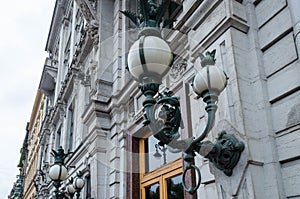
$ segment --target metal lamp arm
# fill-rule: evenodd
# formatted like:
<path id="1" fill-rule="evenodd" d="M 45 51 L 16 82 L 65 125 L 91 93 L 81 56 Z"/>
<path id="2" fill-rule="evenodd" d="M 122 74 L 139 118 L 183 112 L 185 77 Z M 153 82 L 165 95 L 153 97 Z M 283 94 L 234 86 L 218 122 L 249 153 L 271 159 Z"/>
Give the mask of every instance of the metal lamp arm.
<path id="1" fill-rule="evenodd" d="M 195 148 L 199 148 L 196 146 L 199 145 L 203 139 L 205 139 L 208 134 L 213 127 L 214 125 L 215 120 L 215 116 L 216 110 L 212 110 L 208 112 L 208 120 L 205 128 L 200 136 L 194 140 L 191 144 L 185 151 L 187 153 L 191 153 Z M 198 150 L 197 151 L 198 153 Z"/>
<path id="2" fill-rule="evenodd" d="M 145 108 L 144 121 L 144 125 L 148 125 L 151 123 L 151 119 L 150 116 L 153 110 L 153 107 L 156 103 L 156 99 L 155 101 L 154 97 L 158 92 L 159 88 L 159 84 L 153 83 L 145 83 L 141 85 L 140 84 L 139 88 L 145 97 L 146 97 L 143 103 L 144 108 Z"/>
<path id="3" fill-rule="evenodd" d="M 207 91 L 203 96 L 203 100 L 207 105 L 205 108 L 205 109 L 208 114 L 208 118 L 206 126 L 204 130 L 200 136 L 194 140 L 191 144 L 185 151 L 187 154 L 191 153 L 196 149 L 198 148 L 197 145 L 200 145 L 201 141 L 206 137 L 214 125 L 215 119 L 215 114 L 217 110 L 217 105 L 218 95 L 213 92 Z"/>
<path id="4" fill-rule="evenodd" d="M 196 152 L 200 154 L 200 150 L 209 152 L 215 147 L 210 147 L 213 145 L 207 144 L 205 143 L 207 142 L 202 142 L 206 137 L 212 128 L 214 124 L 215 120 L 215 115 L 217 108 L 217 104 L 218 96 L 216 92 L 208 91 L 207 92 L 203 94 L 203 101 L 208 105 L 204 108 L 208 114 L 208 118 L 206 126 L 204 130 L 201 135 L 192 142 L 185 151 L 186 155 L 184 159 L 187 163 L 187 165 L 184 171 L 182 178 L 183 185 L 186 191 L 190 193 L 190 194 L 194 194 L 200 186 L 201 182 L 201 173 L 199 169 L 199 168 L 194 165 L 194 160 L 195 152 Z M 195 185 L 188 188 L 188 187 L 185 182 L 186 174 L 188 170 L 194 170 L 196 175 L 198 176 L 198 179 Z"/>

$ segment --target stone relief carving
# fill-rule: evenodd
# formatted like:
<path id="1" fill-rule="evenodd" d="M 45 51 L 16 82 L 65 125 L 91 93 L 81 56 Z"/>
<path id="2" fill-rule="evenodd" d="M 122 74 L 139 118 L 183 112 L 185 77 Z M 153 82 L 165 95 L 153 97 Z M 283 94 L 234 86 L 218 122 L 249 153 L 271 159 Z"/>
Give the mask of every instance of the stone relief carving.
<path id="1" fill-rule="evenodd" d="M 187 63 L 188 62 L 185 61 L 175 64 L 171 67 L 170 74 L 169 73 L 170 77 L 170 80 L 173 80 L 171 81 L 176 82 L 180 80 L 187 67 Z"/>
<path id="2" fill-rule="evenodd" d="M 99 25 L 97 21 L 96 20 L 92 20 L 91 23 L 86 24 L 86 28 L 85 26 L 87 32 L 89 36 L 93 42 L 93 46 L 96 47 L 97 47 L 97 46 L 99 42 L 99 38 L 98 29 Z"/>
<path id="3" fill-rule="evenodd" d="M 98 85 L 96 79 L 97 81 L 97 68 L 98 62 L 94 61 L 95 60 L 90 60 L 89 71 L 90 69 L 90 94 L 91 96 L 95 96 L 97 92 Z"/>
<path id="4" fill-rule="evenodd" d="M 77 86 L 77 88 L 79 83 L 85 87 L 87 87 L 91 86 L 91 79 L 90 72 L 89 68 L 85 73 L 81 68 L 83 67 L 81 66 L 82 67 L 73 68 L 73 70 L 75 77 L 75 83 Z"/>
<path id="5" fill-rule="evenodd" d="M 97 6 L 97 0 L 88 0 L 88 1 L 93 9 L 96 10 Z"/>
<path id="6" fill-rule="evenodd" d="M 50 123 L 49 121 L 49 126 L 48 127 L 50 132 L 49 133 L 50 136 L 51 132 L 55 131 L 56 129 L 56 125 L 52 120 Z M 54 111 L 54 107 L 53 110 L 51 114 L 51 118 L 53 116 L 55 109 Z"/>
<path id="7" fill-rule="evenodd" d="M 60 116 L 60 118 L 66 117 L 66 103 L 62 101 L 58 101 L 58 109 Z"/>
<path id="8" fill-rule="evenodd" d="M 74 66 L 78 64 L 80 55 L 82 52 L 83 46 L 86 39 L 86 33 L 84 30 L 83 33 L 81 35 L 79 42 L 75 44 L 76 48 L 75 47 L 75 52 L 72 59 L 71 65 L 75 65 Z"/>

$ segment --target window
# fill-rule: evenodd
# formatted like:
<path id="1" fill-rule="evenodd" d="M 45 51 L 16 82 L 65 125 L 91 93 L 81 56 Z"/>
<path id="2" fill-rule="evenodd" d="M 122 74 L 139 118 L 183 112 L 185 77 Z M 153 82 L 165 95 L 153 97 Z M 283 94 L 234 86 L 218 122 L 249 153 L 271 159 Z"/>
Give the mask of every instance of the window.
<path id="1" fill-rule="evenodd" d="M 165 147 L 160 146 L 158 145 L 158 141 L 154 136 L 150 136 L 149 138 L 144 141 L 145 147 L 145 172 L 150 172 L 176 160 L 179 158 L 181 158 L 181 153 L 172 153 Z"/>
<path id="2" fill-rule="evenodd" d="M 73 150 L 73 141 L 74 137 L 73 139 L 74 131 L 74 109 L 72 104 L 71 104 L 68 110 L 68 137 L 67 141 L 68 145 L 67 147 L 69 152 Z"/>
<path id="3" fill-rule="evenodd" d="M 158 141 L 152 136 L 148 137 L 150 138 L 140 140 L 140 166 L 141 170 L 140 179 L 141 199 L 182 199 L 184 192 L 181 179 L 182 175 L 182 153 L 172 153 L 164 147 L 158 145 L 157 143 Z"/>
<path id="4" fill-rule="evenodd" d="M 57 131 L 56 136 L 56 149 L 60 148 L 58 147 L 61 146 L 61 125 Z"/>
<path id="5" fill-rule="evenodd" d="M 91 197 L 91 179 L 89 174 L 87 177 L 86 175 L 86 183 L 85 187 L 86 191 L 86 199 L 90 199 Z"/>

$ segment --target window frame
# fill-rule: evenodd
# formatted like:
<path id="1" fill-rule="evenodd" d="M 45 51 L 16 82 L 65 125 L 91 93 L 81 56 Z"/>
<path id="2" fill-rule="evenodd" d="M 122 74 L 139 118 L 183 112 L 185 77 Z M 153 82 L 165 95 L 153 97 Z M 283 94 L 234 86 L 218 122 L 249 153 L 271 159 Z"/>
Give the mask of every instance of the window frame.
<path id="1" fill-rule="evenodd" d="M 168 197 L 167 184 L 167 180 L 182 174 L 183 172 L 183 161 L 182 157 L 178 158 L 178 159 L 159 168 L 153 171 L 147 173 L 145 172 L 146 166 L 145 148 L 145 144 L 146 138 L 142 138 L 144 139 L 140 139 L 139 143 L 140 169 L 140 189 L 141 199 L 146 199 L 146 188 L 156 183 L 158 183 L 160 188 L 159 193 L 161 198 L 159 199 L 167 199 Z"/>

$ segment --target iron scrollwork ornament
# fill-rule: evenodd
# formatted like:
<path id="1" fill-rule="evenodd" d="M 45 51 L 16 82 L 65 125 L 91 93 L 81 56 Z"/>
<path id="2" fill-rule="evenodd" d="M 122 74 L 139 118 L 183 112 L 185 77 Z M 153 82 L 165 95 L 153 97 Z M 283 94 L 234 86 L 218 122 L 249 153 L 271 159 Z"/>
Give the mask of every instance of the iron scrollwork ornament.
<path id="1" fill-rule="evenodd" d="M 153 109 L 150 113 L 150 117 L 152 122 L 149 125 L 150 129 L 154 132 L 154 137 L 156 137 L 159 141 L 160 139 L 159 145 L 164 146 L 165 144 L 169 144 L 172 140 L 177 139 L 178 139 L 180 135 L 179 136 L 178 130 L 180 126 L 181 120 L 181 115 L 179 107 L 180 105 L 179 101 L 177 97 L 173 97 L 171 96 L 172 92 L 168 91 L 169 92 L 164 92 L 164 94 L 159 94 L 159 97 L 156 103 L 153 107 Z"/>

